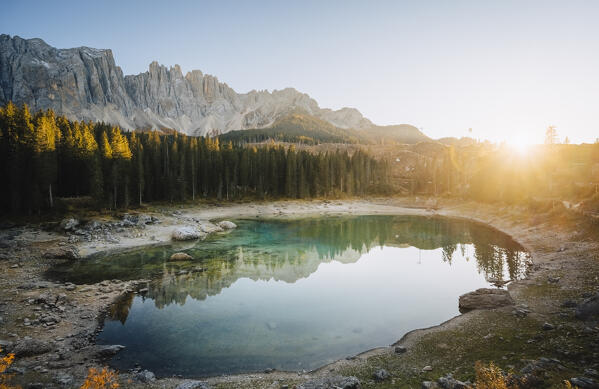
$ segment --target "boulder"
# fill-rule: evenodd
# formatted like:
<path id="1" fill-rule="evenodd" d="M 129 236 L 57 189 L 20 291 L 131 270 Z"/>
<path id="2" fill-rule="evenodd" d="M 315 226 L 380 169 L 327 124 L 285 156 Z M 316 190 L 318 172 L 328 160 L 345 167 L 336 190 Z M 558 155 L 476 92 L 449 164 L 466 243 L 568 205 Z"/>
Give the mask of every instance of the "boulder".
<path id="1" fill-rule="evenodd" d="M 599 292 L 597 294 L 584 300 L 584 301 L 577 306 L 575 313 L 575 317 L 580 320 L 586 320 L 594 316 L 599 316 Z"/>
<path id="2" fill-rule="evenodd" d="M 206 234 L 210 234 L 216 232 L 222 232 L 223 228 L 210 222 L 200 222 L 199 227 L 198 225 L 199 230 Z"/>
<path id="3" fill-rule="evenodd" d="M 121 345 L 103 345 L 105 346 L 100 346 L 97 351 L 96 354 L 101 357 L 109 357 L 113 356 L 125 348 L 125 346 Z"/>
<path id="4" fill-rule="evenodd" d="M 188 226 L 186 227 L 180 227 L 175 229 L 172 233 L 172 239 L 178 241 L 194 240 L 202 238 L 206 235 L 199 231 L 194 227 Z"/>
<path id="5" fill-rule="evenodd" d="M 157 380 L 154 373 L 148 370 L 144 370 L 135 374 L 135 379 L 140 382 L 145 383 L 149 383 Z"/>
<path id="6" fill-rule="evenodd" d="M 514 305 L 514 302 L 507 290 L 499 289 L 482 288 L 475 291 L 459 296 L 459 307 L 461 312 L 476 309 L 491 309 L 505 306 Z"/>
<path id="7" fill-rule="evenodd" d="M 237 225 L 234 223 L 230 221 L 222 221 L 216 224 L 218 226 L 225 230 L 233 229 L 237 228 Z"/>
<path id="8" fill-rule="evenodd" d="M 63 219 L 60 223 L 60 228 L 65 231 L 69 231 L 74 229 L 75 227 L 79 225 L 79 220 L 78 220 L 74 218 L 66 218 L 68 219 Z"/>
<path id="9" fill-rule="evenodd" d="M 177 385 L 175 389 L 210 389 L 210 386 L 205 382 L 194 380 L 192 381 L 186 381 L 178 385 Z"/>
<path id="10" fill-rule="evenodd" d="M 46 342 L 28 337 L 26 337 L 16 343 L 12 351 L 17 357 L 25 357 L 37 355 L 44 354 L 52 350 L 52 347 Z"/>
<path id="11" fill-rule="evenodd" d="M 172 261 L 189 261 L 193 259 L 190 255 L 182 252 L 178 252 L 171 255 L 169 260 Z"/>
<path id="12" fill-rule="evenodd" d="M 451 374 L 448 374 L 447 376 L 439 378 L 437 382 L 440 387 L 444 389 L 466 389 L 471 387 L 467 384 L 461 381 L 454 379 Z"/>

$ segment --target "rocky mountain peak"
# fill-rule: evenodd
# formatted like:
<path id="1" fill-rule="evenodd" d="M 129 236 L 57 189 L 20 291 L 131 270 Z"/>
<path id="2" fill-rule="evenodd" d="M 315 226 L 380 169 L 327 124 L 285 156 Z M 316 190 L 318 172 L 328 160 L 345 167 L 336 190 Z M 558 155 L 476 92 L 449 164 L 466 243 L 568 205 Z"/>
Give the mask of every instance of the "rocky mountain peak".
<path id="1" fill-rule="evenodd" d="M 0 103 L 14 102 L 18 104 L 27 103 L 33 110 L 50 108 L 73 119 L 102 121 L 119 125 L 124 129 L 145 128 L 173 128 L 188 134 L 201 135 L 213 132 L 223 133 L 234 130 L 268 127 L 280 117 L 294 110 L 299 109 L 341 128 L 365 129 L 373 125 L 355 109 L 345 108 L 339 110 L 321 109 L 316 101 L 309 96 L 292 88 L 269 91 L 253 91 L 243 94 L 238 94 L 226 84 L 219 81 L 217 77 L 193 70 L 184 75 L 179 64 L 168 68 L 154 60 L 145 73 L 124 76 L 122 70 L 116 64 L 111 50 L 82 47 L 67 49 L 57 49 L 38 38 L 29 39 L 1 34 L 0 39 Z"/>

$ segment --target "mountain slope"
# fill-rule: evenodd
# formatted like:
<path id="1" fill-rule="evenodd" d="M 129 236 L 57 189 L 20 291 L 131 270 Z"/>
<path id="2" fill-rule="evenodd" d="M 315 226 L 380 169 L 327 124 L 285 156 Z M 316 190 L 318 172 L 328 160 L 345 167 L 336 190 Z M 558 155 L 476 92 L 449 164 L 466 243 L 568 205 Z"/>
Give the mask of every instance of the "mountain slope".
<path id="1" fill-rule="evenodd" d="M 111 50 L 102 50 L 85 47 L 66 49 L 55 49 L 40 39 L 24 39 L 3 34 L 0 37 L 0 104 L 12 101 L 18 104 L 26 103 L 35 110 L 50 108 L 73 119 L 103 121 L 119 125 L 126 129 L 143 128 L 172 128 L 188 134 L 203 135 L 213 131 L 223 133 L 235 130 L 270 127 L 280 118 L 297 109 L 340 128 L 367 129 L 373 125 L 355 109 L 345 108 L 336 111 L 320 108 L 314 99 L 291 88 L 271 92 L 265 91 L 254 91 L 244 94 L 238 94 L 225 83 L 220 83 L 216 77 L 194 70 L 184 75 L 178 65 L 168 68 L 155 62 L 151 63 L 147 72 L 124 76 L 122 70 L 115 63 Z"/>
<path id="2" fill-rule="evenodd" d="M 350 129 L 337 127 L 322 119 L 317 118 L 298 110 L 278 119 L 272 126 L 267 128 L 242 130 L 229 132 L 220 137 L 221 141 L 246 142 L 260 142 L 272 139 L 272 140 L 296 143 L 314 144 L 323 143 L 366 143 L 368 140 L 366 135 L 368 131 L 361 131 Z"/>

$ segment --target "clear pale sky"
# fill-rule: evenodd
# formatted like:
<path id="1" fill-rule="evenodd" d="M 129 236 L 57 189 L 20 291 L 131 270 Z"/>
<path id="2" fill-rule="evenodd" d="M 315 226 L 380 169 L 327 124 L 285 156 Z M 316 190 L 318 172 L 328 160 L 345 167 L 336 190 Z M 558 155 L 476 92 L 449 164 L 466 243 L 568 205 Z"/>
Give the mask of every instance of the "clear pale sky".
<path id="1" fill-rule="evenodd" d="M 409 123 L 421 128 L 431 137 L 464 136 L 471 127 L 475 137 L 494 140 L 542 142 L 547 125 L 555 125 L 561 138 L 567 135 L 574 142 L 593 142 L 599 134 L 599 1 L 524 1 L 499 0 L 449 1 L 200 1 L 50 1 L 6 0 L 0 15 L 0 32 L 27 38 L 38 37 L 59 48 L 86 46 L 112 49 L 117 63 L 126 74 L 143 72 L 154 59 L 165 65 L 180 64 L 184 72 L 195 68 L 214 75 L 240 93 L 255 89 L 278 89 L 293 87 L 314 97 L 323 108 L 355 107 L 376 124 Z"/>

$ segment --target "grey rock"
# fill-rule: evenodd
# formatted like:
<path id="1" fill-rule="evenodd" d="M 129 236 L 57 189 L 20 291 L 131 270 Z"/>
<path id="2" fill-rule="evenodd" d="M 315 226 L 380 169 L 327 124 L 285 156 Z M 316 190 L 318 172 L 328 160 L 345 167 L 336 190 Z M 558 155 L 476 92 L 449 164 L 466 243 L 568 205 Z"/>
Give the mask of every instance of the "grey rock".
<path id="1" fill-rule="evenodd" d="M 421 388 L 424 389 L 435 389 L 439 388 L 439 386 L 436 382 L 430 381 L 423 381 L 421 384 Z"/>
<path id="2" fill-rule="evenodd" d="M 572 385 L 577 387 L 581 389 L 599 389 L 599 383 L 598 383 L 594 380 L 590 378 L 584 377 L 576 377 L 569 380 Z"/>
<path id="3" fill-rule="evenodd" d="M 205 382 L 193 380 L 194 381 L 186 381 L 178 385 L 177 385 L 175 389 L 210 389 L 210 386 Z"/>
<path id="4" fill-rule="evenodd" d="M 69 386 L 73 384 L 74 379 L 72 375 L 65 373 L 60 373 L 55 376 L 54 381 L 60 385 L 63 386 Z"/>
<path id="5" fill-rule="evenodd" d="M 17 342 L 12 352 L 18 357 L 24 357 L 37 355 L 44 354 L 52 350 L 52 348 L 50 344 L 46 342 L 39 340 L 26 337 L 21 340 Z"/>
<path id="6" fill-rule="evenodd" d="M 101 357 L 110 357 L 116 354 L 125 348 L 125 346 L 121 345 L 106 345 L 102 346 L 99 346 L 96 352 L 97 355 Z"/>
<path id="7" fill-rule="evenodd" d="M 514 302 L 509 294 L 508 290 L 498 289 L 482 288 L 459 297 L 459 307 L 461 311 L 466 311 L 476 309 L 489 309 L 512 305 L 514 304 Z"/>
<path id="8" fill-rule="evenodd" d="M 234 223 L 230 221 L 222 221 L 216 224 L 216 225 L 225 230 L 233 229 L 237 228 L 237 225 Z"/>
<path id="9" fill-rule="evenodd" d="M 407 348 L 402 346 L 396 346 L 394 350 L 396 354 L 402 354 L 406 352 L 407 352 Z"/>
<path id="10" fill-rule="evenodd" d="M 432 366 L 428 365 L 424 367 L 423 367 L 422 371 L 424 372 L 428 372 L 433 370 Z"/>
<path id="11" fill-rule="evenodd" d="M 14 344 L 12 341 L 4 340 L 0 340 L 0 347 L 3 351 L 7 352 L 11 352 L 12 348 L 13 348 Z"/>
<path id="12" fill-rule="evenodd" d="M 448 374 L 447 376 L 439 378 L 437 382 L 441 388 L 446 389 L 466 389 L 470 387 L 469 385 L 461 381 L 454 379 L 452 375 Z"/>
<path id="13" fill-rule="evenodd" d="M 148 370 L 143 370 L 135 374 L 135 379 L 140 382 L 144 383 L 148 383 L 153 382 L 156 380 L 155 374 L 152 372 Z"/>
<path id="14" fill-rule="evenodd" d="M 75 227 L 79 225 L 79 220 L 72 218 L 66 218 L 68 219 L 63 219 L 60 223 L 60 228 L 65 231 L 69 231 L 74 229 Z"/>
<path id="15" fill-rule="evenodd" d="M 554 325 L 547 322 L 545 322 L 542 327 L 543 330 L 546 331 L 552 330 L 556 327 Z"/>
<path id="16" fill-rule="evenodd" d="M 216 232 L 220 232 L 224 231 L 223 228 L 217 225 L 210 222 L 199 222 L 198 229 L 204 233 L 207 234 L 215 233 Z"/>
<path id="17" fill-rule="evenodd" d="M 373 377 L 375 380 L 376 381 L 382 381 L 386 380 L 390 376 L 388 372 L 384 369 L 379 369 L 373 373 Z"/>
<path id="18" fill-rule="evenodd" d="M 586 299 L 581 303 L 577 307 L 575 313 L 575 318 L 582 320 L 586 320 L 594 316 L 599 316 L 599 292 L 597 294 Z"/>
<path id="19" fill-rule="evenodd" d="M 194 240 L 199 239 L 205 237 L 205 234 L 198 230 L 194 227 L 188 226 L 186 227 L 180 227 L 175 229 L 172 233 L 172 239 L 178 241 Z"/>

